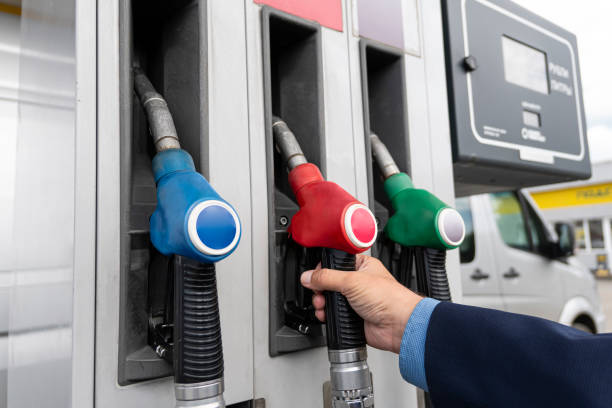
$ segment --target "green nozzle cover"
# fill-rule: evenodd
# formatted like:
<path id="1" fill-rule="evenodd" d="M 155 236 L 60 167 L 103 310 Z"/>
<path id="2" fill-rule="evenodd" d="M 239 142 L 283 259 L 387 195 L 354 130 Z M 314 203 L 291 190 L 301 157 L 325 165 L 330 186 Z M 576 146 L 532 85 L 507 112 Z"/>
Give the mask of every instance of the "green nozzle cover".
<path id="1" fill-rule="evenodd" d="M 395 214 L 389 219 L 384 231 L 391 240 L 404 246 L 411 247 L 423 247 L 441 249 L 452 249 L 457 247 L 448 245 L 443 239 L 438 228 L 437 220 L 439 212 L 448 206 L 431 193 L 422 189 L 415 189 L 409 176 L 404 173 L 399 173 L 388 178 L 384 184 L 384 188 L 391 201 Z"/>

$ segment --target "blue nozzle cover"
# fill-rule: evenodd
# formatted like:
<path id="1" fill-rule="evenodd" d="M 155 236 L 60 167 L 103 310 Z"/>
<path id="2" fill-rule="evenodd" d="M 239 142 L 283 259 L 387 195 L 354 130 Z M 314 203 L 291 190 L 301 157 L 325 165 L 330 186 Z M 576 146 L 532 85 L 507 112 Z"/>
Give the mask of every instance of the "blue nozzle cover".
<path id="1" fill-rule="evenodd" d="M 241 225 L 237 214 L 233 207 L 223 200 L 202 175 L 196 172 L 191 156 L 183 149 L 170 149 L 157 153 L 153 160 L 153 171 L 157 186 L 157 206 L 150 220 L 151 240 L 154 246 L 162 253 L 166 255 L 176 254 L 207 263 L 220 261 L 232 253 L 238 245 L 241 234 Z"/>

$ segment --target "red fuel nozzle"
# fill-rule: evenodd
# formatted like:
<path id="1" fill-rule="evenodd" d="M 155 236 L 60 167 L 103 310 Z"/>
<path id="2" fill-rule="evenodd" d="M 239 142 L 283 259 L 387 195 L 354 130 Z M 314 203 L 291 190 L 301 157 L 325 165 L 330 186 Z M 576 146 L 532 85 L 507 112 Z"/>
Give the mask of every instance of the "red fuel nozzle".
<path id="1" fill-rule="evenodd" d="M 321 247 L 321 267 L 342 270 L 348 272 L 354 271 L 356 267 L 356 254 L 365 251 L 374 243 L 377 233 L 376 221 L 371 211 L 337 184 L 325 180 L 316 165 L 308 163 L 295 136 L 283 120 L 275 117 L 273 125 L 274 142 L 290 170 L 289 183 L 297 199 L 300 209 L 293 217 L 288 231 L 295 242 L 304 247 Z M 326 301 L 326 332 L 328 352 L 331 368 L 331 406 L 335 408 L 344 407 L 374 407 L 374 398 L 371 376 L 367 362 L 366 341 L 363 321 L 351 307 L 345 296 L 338 292 L 327 292 L 325 293 Z"/>
<path id="2" fill-rule="evenodd" d="M 377 228 L 374 216 L 368 208 L 335 183 L 324 180 L 317 166 L 308 162 L 295 167 L 289 174 L 289 181 L 301 209 L 293 216 L 289 230 L 292 237 L 297 243 L 305 247 L 321 247 L 337 249 L 354 254 L 360 253 L 368 249 L 374 243 L 377 233 Z"/>

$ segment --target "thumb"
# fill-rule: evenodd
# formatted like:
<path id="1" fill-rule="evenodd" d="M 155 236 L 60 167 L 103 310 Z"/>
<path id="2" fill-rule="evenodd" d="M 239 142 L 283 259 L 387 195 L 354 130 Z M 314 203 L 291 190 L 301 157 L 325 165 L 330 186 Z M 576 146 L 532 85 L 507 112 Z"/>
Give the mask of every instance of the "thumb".
<path id="1" fill-rule="evenodd" d="M 301 281 L 302 285 L 310 289 L 318 291 L 333 291 L 342 292 L 346 284 L 347 272 L 330 269 L 322 269 L 318 266 L 315 270 L 309 271 L 305 271 L 301 276 Z"/>

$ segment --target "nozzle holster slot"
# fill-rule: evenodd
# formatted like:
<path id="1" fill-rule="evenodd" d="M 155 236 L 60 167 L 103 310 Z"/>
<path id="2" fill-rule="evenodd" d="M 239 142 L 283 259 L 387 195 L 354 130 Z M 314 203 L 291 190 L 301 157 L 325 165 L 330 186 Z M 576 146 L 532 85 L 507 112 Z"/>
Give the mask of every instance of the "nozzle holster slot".
<path id="1" fill-rule="evenodd" d="M 179 0 L 172 2 L 149 2 L 145 0 L 131 0 L 124 6 L 127 11 L 121 14 L 120 53 L 121 108 L 120 183 L 120 232 L 121 276 L 119 302 L 118 383 L 124 385 L 172 375 L 171 351 L 172 310 L 165 307 L 172 298 L 172 286 L 168 284 L 169 259 L 156 251 L 150 243 L 149 232 L 149 219 L 156 206 L 156 189 L 150 162 L 155 153 L 144 112 L 134 90 L 132 69 L 135 63 L 144 71 L 155 87 L 164 97 L 173 116 L 183 149 L 188 151 L 193 158 L 198 171 L 207 174 L 201 154 L 203 144 L 207 142 L 206 133 L 208 119 L 206 105 L 207 83 L 202 73 L 206 68 L 206 0 Z M 156 352 L 157 345 L 165 342 L 169 350 Z"/>
<path id="2" fill-rule="evenodd" d="M 262 10 L 265 121 L 266 127 L 266 150 L 268 185 L 269 277 L 269 333 L 270 337 L 269 352 L 271 356 L 324 345 L 325 337 L 322 325 L 316 320 L 311 302 L 312 293 L 302 287 L 299 280 L 302 271 L 315 268 L 320 259 L 320 250 L 303 248 L 291 240 L 287 232 L 289 224 L 298 207 L 288 181 L 286 164 L 274 145 L 272 127 L 274 117 L 280 117 L 292 129 L 307 159 L 324 170 L 324 151 L 323 102 L 321 52 L 321 33 L 319 25 L 281 12 L 265 6 Z"/>
<path id="3" fill-rule="evenodd" d="M 370 207 L 377 219 L 380 236 L 372 248 L 372 254 L 380 259 L 399 281 L 409 287 L 411 274 L 402 268 L 408 267 L 406 250 L 385 238 L 382 232 L 393 210 L 390 202 L 383 188 L 383 174 L 373 162 L 370 134 L 374 132 L 387 147 L 395 162 L 402 171 L 410 172 L 410 158 L 405 87 L 405 76 L 404 57 L 401 51 L 371 40 L 360 39 L 363 112 Z"/>

